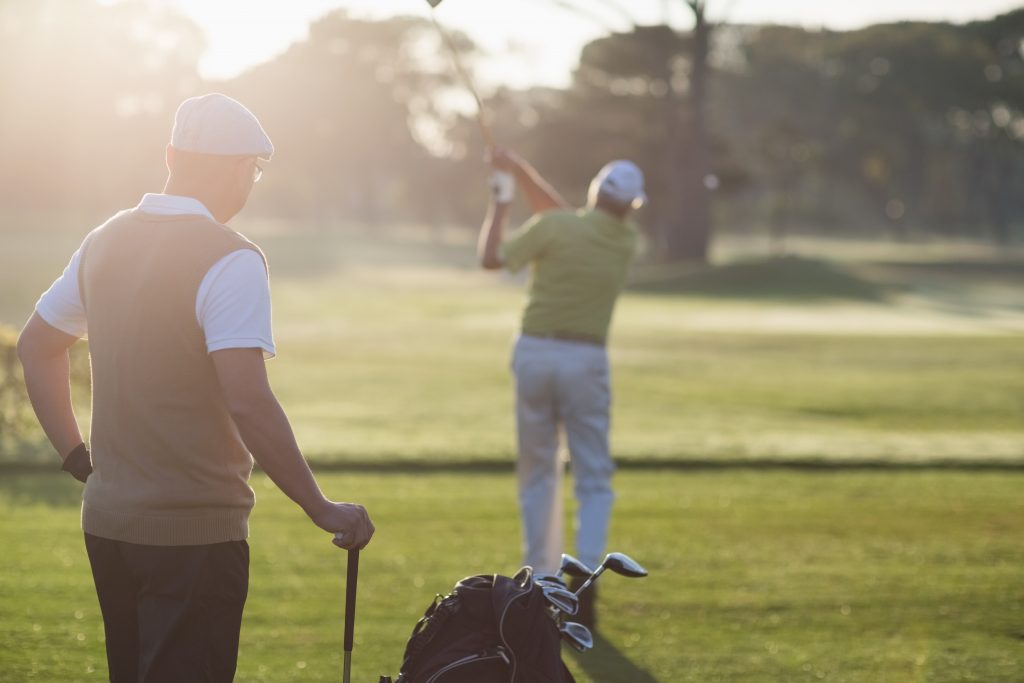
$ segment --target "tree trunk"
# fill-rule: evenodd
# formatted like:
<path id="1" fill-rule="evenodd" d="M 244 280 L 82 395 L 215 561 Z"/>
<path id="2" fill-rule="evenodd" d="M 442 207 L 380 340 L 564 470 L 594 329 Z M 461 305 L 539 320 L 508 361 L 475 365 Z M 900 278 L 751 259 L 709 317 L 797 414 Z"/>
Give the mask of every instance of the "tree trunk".
<path id="1" fill-rule="evenodd" d="M 672 65 L 674 53 L 671 42 L 666 42 L 666 52 L 658 56 L 659 71 L 658 77 L 666 84 L 666 91 L 660 106 L 664 147 L 661 156 L 661 180 L 657 193 L 661 199 L 650 206 L 654 217 L 653 253 L 659 261 L 670 261 L 670 241 L 672 233 L 677 230 L 679 221 L 684 209 L 681 194 L 685 142 L 683 113 L 684 102 L 673 81 L 673 70 Z"/>
<path id="2" fill-rule="evenodd" d="M 665 233 L 665 260 L 707 263 L 711 233 L 711 220 L 708 191 L 704 181 L 710 170 L 710 147 L 706 120 L 708 69 L 708 55 L 712 28 L 705 18 L 705 2 L 694 0 L 687 3 L 694 12 L 695 20 L 689 96 L 683 123 L 690 156 L 684 158 L 669 145 L 669 153 L 673 154 L 677 172 L 672 175 L 679 179 L 678 192 L 673 194 L 674 215 Z"/>

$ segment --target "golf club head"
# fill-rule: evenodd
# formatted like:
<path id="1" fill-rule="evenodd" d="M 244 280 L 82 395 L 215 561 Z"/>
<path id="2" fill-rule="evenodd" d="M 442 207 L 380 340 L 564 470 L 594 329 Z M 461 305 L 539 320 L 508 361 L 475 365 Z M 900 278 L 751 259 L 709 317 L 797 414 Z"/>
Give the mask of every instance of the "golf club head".
<path id="1" fill-rule="evenodd" d="M 614 552 L 607 555 L 603 563 L 606 569 L 610 570 L 620 575 L 633 578 L 646 577 L 648 574 L 647 570 L 634 560 L 625 554 L 617 552 Z"/>
<path id="2" fill-rule="evenodd" d="M 556 575 L 544 574 L 535 574 L 533 577 L 533 582 L 539 585 L 546 584 L 555 585 L 564 587 L 565 585 L 564 581 Z"/>
<path id="3" fill-rule="evenodd" d="M 542 591 L 548 602 L 562 612 L 570 616 L 576 615 L 579 610 L 579 599 L 574 593 L 561 586 L 541 585 Z"/>
<path id="4" fill-rule="evenodd" d="M 575 649 L 581 653 L 593 647 L 593 637 L 591 632 L 585 625 L 575 622 L 565 622 L 559 625 L 559 630 L 565 640 Z"/>
<path id="5" fill-rule="evenodd" d="M 562 554 L 561 559 L 561 564 L 559 574 L 571 576 L 577 578 L 587 578 L 594 572 L 579 560 L 568 554 Z"/>

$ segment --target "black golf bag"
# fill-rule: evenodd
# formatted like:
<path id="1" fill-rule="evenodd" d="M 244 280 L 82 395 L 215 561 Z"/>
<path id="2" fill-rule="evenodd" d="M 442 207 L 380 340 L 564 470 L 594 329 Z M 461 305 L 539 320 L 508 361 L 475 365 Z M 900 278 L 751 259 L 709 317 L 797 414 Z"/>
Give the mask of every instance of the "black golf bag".
<path id="1" fill-rule="evenodd" d="M 461 579 L 447 596 L 438 596 L 416 625 L 407 644 L 400 673 L 395 683 L 575 683 L 561 659 L 560 635 L 541 589 L 533 583 L 531 569 L 526 567 L 512 578 L 498 575 L 480 575 Z M 381 683 L 392 683 L 389 677 L 381 677 Z"/>

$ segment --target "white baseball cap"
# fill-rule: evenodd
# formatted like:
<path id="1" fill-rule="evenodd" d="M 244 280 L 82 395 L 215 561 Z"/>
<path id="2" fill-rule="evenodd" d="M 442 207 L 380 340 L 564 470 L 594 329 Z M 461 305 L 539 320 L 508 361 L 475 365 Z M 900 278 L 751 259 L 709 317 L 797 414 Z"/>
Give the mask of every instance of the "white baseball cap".
<path id="1" fill-rule="evenodd" d="M 178 106 L 171 135 L 171 145 L 180 151 L 217 155 L 255 156 L 269 160 L 274 152 L 273 144 L 253 113 L 238 101 L 219 93 L 213 93 L 187 99 Z"/>
<path id="2" fill-rule="evenodd" d="M 593 180 L 590 187 L 590 196 L 592 201 L 596 201 L 598 195 L 603 195 L 616 202 L 637 209 L 644 205 L 647 199 L 644 189 L 644 175 L 640 168 L 632 161 L 624 160 L 615 160 L 605 165 L 598 173 Z"/>

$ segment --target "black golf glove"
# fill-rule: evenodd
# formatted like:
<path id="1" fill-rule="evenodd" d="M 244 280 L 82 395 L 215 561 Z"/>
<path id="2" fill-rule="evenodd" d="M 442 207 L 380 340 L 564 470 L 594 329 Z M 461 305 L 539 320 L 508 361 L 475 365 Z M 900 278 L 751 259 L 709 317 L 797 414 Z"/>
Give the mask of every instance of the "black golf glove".
<path id="1" fill-rule="evenodd" d="M 93 471 L 90 454 L 88 448 L 82 442 L 65 458 L 61 469 L 69 474 L 79 481 L 84 483 Z"/>

